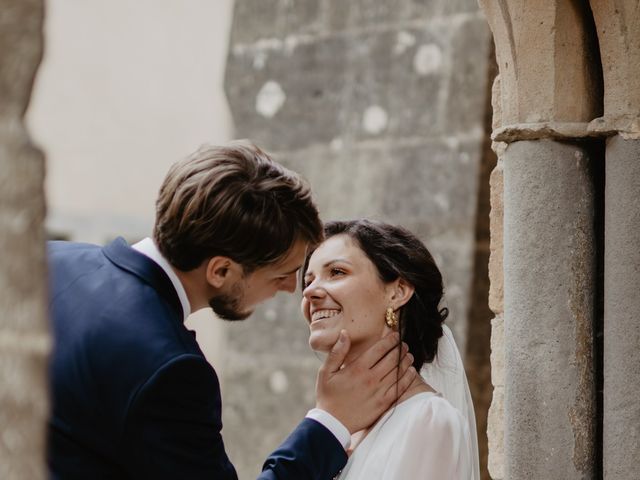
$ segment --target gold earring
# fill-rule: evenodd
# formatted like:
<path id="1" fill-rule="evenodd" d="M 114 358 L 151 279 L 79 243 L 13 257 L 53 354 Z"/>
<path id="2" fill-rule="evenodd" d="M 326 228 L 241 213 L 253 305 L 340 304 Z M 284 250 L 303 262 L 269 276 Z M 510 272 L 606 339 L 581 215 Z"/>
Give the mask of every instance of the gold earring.
<path id="1" fill-rule="evenodd" d="M 395 329 L 398 325 L 398 320 L 396 315 L 392 307 L 388 307 L 386 311 L 385 320 L 386 325 L 390 328 Z"/>

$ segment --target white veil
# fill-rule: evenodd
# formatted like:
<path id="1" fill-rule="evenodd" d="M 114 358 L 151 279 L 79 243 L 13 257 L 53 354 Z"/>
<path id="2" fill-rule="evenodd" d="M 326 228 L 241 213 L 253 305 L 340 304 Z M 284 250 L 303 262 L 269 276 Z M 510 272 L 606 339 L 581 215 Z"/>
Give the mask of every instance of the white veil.
<path id="1" fill-rule="evenodd" d="M 427 383 L 438 392 L 455 407 L 459 410 L 468 423 L 469 427 L 473 464 L 473 480 L 479 480 L 479 464 L 478 441 L 474 408 L 462 359 L 450 329 L 443 324 L 443 336 L 439 339 L 437 355 L 432 363 L 424 364 L 420 373 Z"/>

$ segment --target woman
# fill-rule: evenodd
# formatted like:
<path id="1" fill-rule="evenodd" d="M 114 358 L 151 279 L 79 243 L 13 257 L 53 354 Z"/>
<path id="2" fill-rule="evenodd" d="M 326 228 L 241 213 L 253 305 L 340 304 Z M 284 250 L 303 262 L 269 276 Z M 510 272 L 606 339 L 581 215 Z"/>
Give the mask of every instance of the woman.
<path id="1" fill-rule="evenodd" d="M 470 396 L 459 353 L 449 330 L 441 325 L 449 311 L 438 308 L 443 294 L 442 277 L 432 257 L 422 242 L 405 229 L 367 220 L 331 222 L 325 226 L 326 239 L 308 258 L 304 278 L 302 309 L 310 328 L 309 344 L 315 351 L 328 352 L 344 328 L 350 334 L 351 348 L 345 364 L 356 358 L 378 339 L 396 329 L 414 357 L 414 365 L 421 373 L 392 409 L 385 413 L 378 422 L 366 431 L 356 432 L 352 437 L 350 459 L 339 476 L 339 480 L 358 480 L 479 479 L 479 472 L 475 423 Z"/>

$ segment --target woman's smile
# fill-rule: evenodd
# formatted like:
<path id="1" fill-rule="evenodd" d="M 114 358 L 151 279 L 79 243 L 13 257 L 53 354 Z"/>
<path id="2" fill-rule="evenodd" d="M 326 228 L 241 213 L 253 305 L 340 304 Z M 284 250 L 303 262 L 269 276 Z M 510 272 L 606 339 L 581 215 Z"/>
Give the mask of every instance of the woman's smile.
<path id="1" fill-rule="evenodd" d="M 318 309 L 311 314 L 311 322 L 312 324 L 323 319 L 334 317 L 340 314 L 342 310 L 336 309 Z"/>

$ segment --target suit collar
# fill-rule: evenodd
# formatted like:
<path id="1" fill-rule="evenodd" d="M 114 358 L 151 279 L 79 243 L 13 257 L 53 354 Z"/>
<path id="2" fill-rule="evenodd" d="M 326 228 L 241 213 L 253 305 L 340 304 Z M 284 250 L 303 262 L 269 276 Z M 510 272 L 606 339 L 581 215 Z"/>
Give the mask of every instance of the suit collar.
<path id="1" fill-rule="evenodd" d="M 162 254 L 151 238 L 148 237 L 135 244 L 131 245 L 131 248 L 143 254 L 155 262 L 159 266 L 160 266 L 170 279 L 181 303 L 183 314 L 183 318 L 185 321 L 191 312 L 191 309 L 188 297 L 185 289 L 180 279 L 167 259 Z"/>
<path id="2" fill-rule="evenodd" d="M 123 238 L 119 237 L 111 243 L 103 247 L 103 252 L 109 260 L 119 267 L 137 276 L 151 286 L 168 302 L 179 317 L 183 318 L 184 314 L 179 297 L 170 279 L 161 267 L 152 260 L 143 254 L 131 248 Z"/>

